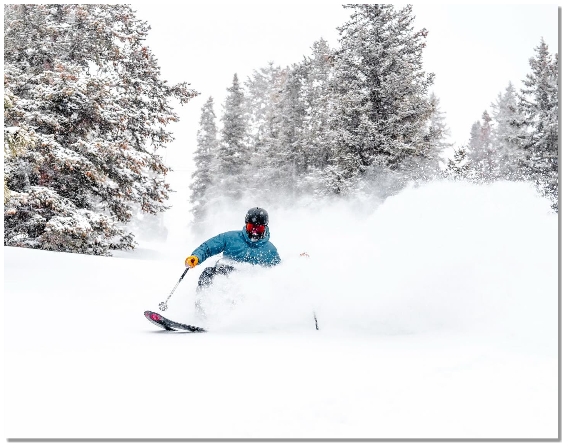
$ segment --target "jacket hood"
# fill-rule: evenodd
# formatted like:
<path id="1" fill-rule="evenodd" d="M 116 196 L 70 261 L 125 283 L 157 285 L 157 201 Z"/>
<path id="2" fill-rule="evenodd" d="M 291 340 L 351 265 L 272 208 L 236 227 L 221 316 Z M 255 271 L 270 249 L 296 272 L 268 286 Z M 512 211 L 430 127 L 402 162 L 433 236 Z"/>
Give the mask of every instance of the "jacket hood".
<path id="1" fill-rule="evenodd" d="M 241 234 L 247 244 L 252 247 L 257 247 L 265 245 L 269 240 L 270 238 L 270 233 L 269 228 L 270 227 L 266 226 L 265 234 L 264 238 L 260 239 L 257 241 L 252 241 L 248 235 L 246 231 L 246 225 L 242 228 Z"/>

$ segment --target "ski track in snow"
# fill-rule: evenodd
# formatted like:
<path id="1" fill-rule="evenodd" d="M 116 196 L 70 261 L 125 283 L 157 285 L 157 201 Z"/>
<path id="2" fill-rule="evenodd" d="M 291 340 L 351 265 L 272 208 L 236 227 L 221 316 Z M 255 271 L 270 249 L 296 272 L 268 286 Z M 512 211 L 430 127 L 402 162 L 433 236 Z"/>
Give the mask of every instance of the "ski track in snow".
<path id="1" fill-rule="evenodd" d="M 219 279 L 202 300 L 209 314 L 206 334 L 162 332 L 143 317 L 145 309 L 157 310 L 183 272 L 183 260 L 201 241 L 182 229 L 171 233 L 167 243 L 145 243 L 137 250 L 107 258 L 5 247 L 5 328 L 6 434 L 8 438 L 434 438 L 557 438 L 558 431 L 558 217 L 528 185 L 503 182 L 487 186 L 440 182 L 407 189 L 377 206 L 343 203 L 317 209 L 268 207 L 272 239 L 284 261 L 276 268 L 245 267 L 239 274 Z M 214 264 L 213 258 L 188 273 L 170 300 L 165 316 L 186 323 L 201 325 L 194 313 L 195 285 L 202 268 Z M 244 210 L 228 210 L 218 231 L 240 228 Z M 321 330 L 315 330 L 312 312 L 316 312 Z M 297 256 L 306 250 L 310 258 Z"/>

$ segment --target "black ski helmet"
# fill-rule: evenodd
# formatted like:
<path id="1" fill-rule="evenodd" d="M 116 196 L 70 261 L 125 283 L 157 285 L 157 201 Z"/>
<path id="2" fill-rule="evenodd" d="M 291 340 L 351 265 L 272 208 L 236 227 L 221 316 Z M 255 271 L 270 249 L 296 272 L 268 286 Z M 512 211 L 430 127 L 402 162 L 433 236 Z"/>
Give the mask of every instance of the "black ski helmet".
<path id="1" fill-rule="evenodd" d="M 255 242 L 259 240 L 264 238 L 267 234 L 268 217 L 268 213 L 263 208 L 256 207 L 249 210 L 245 216 L 245 229 L 250 239 Z"/>
<path id="2" fill-rule="evenodd" d="M 250 223 L 257 225 L 268 225 L 269 219 L 267 211 L 263 209 L 258 207 L 254 207 L 249 210 L 248 211 L 245 217 L 245 224 Z"/>

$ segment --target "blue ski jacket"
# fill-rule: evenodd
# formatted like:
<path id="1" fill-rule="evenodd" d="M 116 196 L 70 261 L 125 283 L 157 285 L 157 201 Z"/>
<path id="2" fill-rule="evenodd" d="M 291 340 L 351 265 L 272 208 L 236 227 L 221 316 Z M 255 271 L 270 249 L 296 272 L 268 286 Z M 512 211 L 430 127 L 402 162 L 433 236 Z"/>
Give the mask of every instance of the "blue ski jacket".
<path id="1" fill-rule="evenodd" d="M 281 260 L 276 248 L 269 240 L 270 236 L 269 230 L 267 227 L 265 237 L 257 241 L 252 241 L 249 237 L 244 226 L 241 231 L 230 231 L 222 233 L 209 239 L 203 243 L 191 253 L 199 258 L 199 265 L 210 257 L 223 252 L 223 256 L 238 262 L 244 262 L 256 265 L 271 266 L 278 264 Z"/>

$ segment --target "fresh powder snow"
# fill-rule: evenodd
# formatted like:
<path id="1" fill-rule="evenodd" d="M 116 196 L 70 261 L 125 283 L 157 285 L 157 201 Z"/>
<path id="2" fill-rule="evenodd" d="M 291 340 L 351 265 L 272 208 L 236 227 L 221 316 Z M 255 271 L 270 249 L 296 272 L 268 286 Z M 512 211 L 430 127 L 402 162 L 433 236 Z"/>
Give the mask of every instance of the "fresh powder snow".
<path id="1" fill-rule="evenodd" d="M 184 260 L 202 241 L 187 226 L 186 189 L 173 196 L 179 205 L 166 213 L 167 241 L 143 241 L 133 252 L 115 252 L 113 258 L 4 247 L 6 438 L 300 438 L 446 439 L 555 438 L 559 435 L 558 322 L 558 216 L 529 184 L 502 182 L 482 186 L 461 182 L 435 182 L 418 187 L 409 187 L 379 204 L 347 202 L 287 209 L 262 204 L 270 213 L 271 238 L 284 262 L 275 268 L 249 267 L 217 280 L 201 299 L 209 317 L 203 323 L 194 312 L 197 278 L 204 267 L 213 265 L 218 256 L 189 271 L 169 301 L 165 316 L 184 323 L 205 325 L 210 331 L 202 334 L 163 331 L 143 318 L 144 310 L 158 311 L 158 304 L 167 297 L 184 270 Z M 209 234 L 242 228 L 245 209 L 227 208 Z M 321 330 L 316 330 L 312 313 L 316 313 Z"/>

